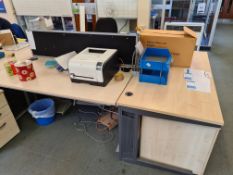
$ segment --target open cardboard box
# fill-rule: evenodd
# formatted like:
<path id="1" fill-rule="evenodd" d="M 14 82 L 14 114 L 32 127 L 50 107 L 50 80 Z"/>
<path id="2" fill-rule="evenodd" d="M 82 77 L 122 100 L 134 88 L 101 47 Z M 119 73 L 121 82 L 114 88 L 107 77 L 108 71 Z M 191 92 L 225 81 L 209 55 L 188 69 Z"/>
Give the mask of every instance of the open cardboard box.
<path id="1" fill-rule="evenodd" d="M 196 45 L 197 35 L 195 32 L 190 29 L 186 27 L 185 26 L 183 31 L 163 30 L 155 30 L 147 29 L 140 32 L 140 40 L 145 48 L 168 48 L 169 50 L 172 55 L 173 61 L 172 66 L 185 67 L 190 67 L 192 61 L 193 53 L 195 49 Z"/>
<path id="2" fill-rule="evenodd" d="M 7 45 L 11 45 L 15 44 L 15 42 L 12 34 L 10 30 L 8 29 L 6 30 L 1 30 L 0 33 L 0 42 L 3 46 Z"/>

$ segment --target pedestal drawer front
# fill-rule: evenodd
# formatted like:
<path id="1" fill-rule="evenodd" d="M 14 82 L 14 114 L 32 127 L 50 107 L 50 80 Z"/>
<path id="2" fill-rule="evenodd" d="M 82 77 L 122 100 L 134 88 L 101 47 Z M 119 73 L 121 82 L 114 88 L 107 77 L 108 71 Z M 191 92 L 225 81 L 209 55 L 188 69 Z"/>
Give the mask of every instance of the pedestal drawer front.
<path id="1" fill-rule="evenodd" d="M 0 108 L 0 121 L 1 121 L 6 118 L 13 117 L 14 118 L 12 113 L 8 105 L 3 106 L 5 107 Z"/>
<path id="2" fill-rule="evenodd" d="M 140 148 L 140 158 L 148 160 L 162 163 L 185 169 L 190 170 L 195 174 L 201 175 L 204 174 L 205 167 L 207 163 L 215 142 L 220 129 L 218 128 L 182 122 L 163 119 L 161 118 L 154 118 L 143 116 L 142 118 Z"/>
<path id="3" fill-rule="evenodd" d="M 17 124 L 13 116 L 12 117 L 8 117 L 0 121 L 0 148 L 13 138 L 13 137 L 19 133 L 19 129 Z"/>
<path id="4" fill-rule="evenodd" d="M 3 93 L 2 94 L 0 90 L 0 108 L 1 108 L 7 104 L 7 102 Z"/>

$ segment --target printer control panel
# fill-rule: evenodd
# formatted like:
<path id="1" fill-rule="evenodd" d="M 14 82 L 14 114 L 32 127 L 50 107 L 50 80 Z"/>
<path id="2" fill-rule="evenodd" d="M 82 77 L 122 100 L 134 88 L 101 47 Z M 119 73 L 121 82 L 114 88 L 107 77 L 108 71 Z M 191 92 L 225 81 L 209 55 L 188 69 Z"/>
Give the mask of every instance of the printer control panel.
<path id="1" fill-rule="evenodd" d="M 101 62 L 97 62 L 96 66 L 96 70 L 101 71 L 102 69 L 103 63 Z"/>

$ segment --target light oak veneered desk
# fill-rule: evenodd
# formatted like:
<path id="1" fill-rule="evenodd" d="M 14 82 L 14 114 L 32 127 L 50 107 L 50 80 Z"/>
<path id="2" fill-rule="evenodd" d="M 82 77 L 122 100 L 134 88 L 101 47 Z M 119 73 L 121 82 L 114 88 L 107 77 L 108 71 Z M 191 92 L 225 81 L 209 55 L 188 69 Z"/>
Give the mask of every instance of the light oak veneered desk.
<path id="1" fill-rule="evenodd" d="M 53 69 L 46 68 L 44 64 L 48 57 L 39 57 L 39 60 L 33 62 L 37 77 L 34 81 L 23 82 L 19 81 L 18 77 L 9 77 L 6 73 L 3 67 L 4 59 L 0 61 L 0 87 L 49 95 L 99 104 L 115 106 L 119 106 L 120 118 L 119 127 L 120 155 L 120 159 L 149 166 L 157 166 L 184 173 L 203 175 L 204 171 L 215 142 L 219 132 L 224 123 L 213 79 L 211 77 L 211 93 L 204 93 L 187 90 L 183 76 L 183 68 L 178 68 L 172 67 L 169 76 L 168 86 L 163 86 L 146 83 L 138 83 L 138 77 L 131 78 L 131 74 L 125 72 L 125 79 L 121 82 L 117 82 L 113 80 L 105 87 L 99 87 L 86 84 L 80 84 L 72 83 L 66 73 L 60 73 Z M 195 52 L 193 61 L 192 68 L 204 70 L 211 72 L 210 66 L 207 53 L 203 52 Z M 127 96 L 126 92 L 131 92 L 133 96 Z M 23 55 L 22 59 L 27 58 Z"/>
<path id="2" fill-rule="evenodd" d="M 48 95 L 81 101 L 86 102 L 104 105 L 115 106 L 118 99 L 124 89 L 131 78 L 131 74 L 127 73 L 124 74 L 125 77 L 123 81 L 116 81 L 113 79 L 108 83 L 106 87 L 102 87 L 81 83 L 72 83 L 69 77 L 68 73 L 60 73 L 55 69 L 49 69 L 44 66 L 46 60 L 51 59 L 48 57 L 38 56 L 39 60 L 33 61 L 33 65 L 36 73 L 37 78 L 31 81 L 23 82 L 20 81 L 17 76 L 9 77 L 4 69 L 3 64 L 6 59 L 0 60 L 0 87 L 18 90 L 23 91 L 36 93 Z M 25 51 L 21 51 L 23 55 L 21 54 L 18 60 L 24 60 L 30 58 L 30 52 L 26 52 L 27 48 Z"/>
<path id="3" fill-rule="evenodd" d="M 204 171 L 219 132 L 224 123 L 217 95 L 213 77 L 211 77 L 211 93 L 205 93 L 187 90 L 183 74 L 185 70 L 182 68 L 172 67 L 169 74 L 168 85 L 164 86 L 146 83 L 138 83 L 138 77 L 133 77 L 116 104 L 119 106 L 120 116 L 119 132 L 120 138 L 120 158 L 124 160 L 145 165 L 154 166 L 158 166 L 172 170 L 190 174 L 195 174 L 202 175 Z M 192 68 L 211 72 L 211 69 L 207 53 L 205 52 L 195 52 L 193 57 Z M 125 95 L 129 92 L 133 94 L 130 96 Z"/>

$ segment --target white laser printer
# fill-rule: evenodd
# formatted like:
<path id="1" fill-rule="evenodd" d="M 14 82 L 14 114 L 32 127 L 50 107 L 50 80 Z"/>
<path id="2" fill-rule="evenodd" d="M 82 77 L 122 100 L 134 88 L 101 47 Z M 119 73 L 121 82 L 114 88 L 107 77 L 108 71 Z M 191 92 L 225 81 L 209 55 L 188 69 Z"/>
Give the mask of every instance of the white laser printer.
<path id="1" fill-rule="evenodd" d="M 117 50 L 115 49 L 110 49 L 94 48 L 88 47 L 75 56 L 71 58 L 68 65 L 69 67 L 69 71 L 70 77 L 72 82 L 79 82 L 77 83 L 85 82 L 94 85 L 102 86 L 106 86 L 108 82 L 112 79 L 116 72 L 118 72 L 119 68 L 118 60 L 117 55 Z"/>

